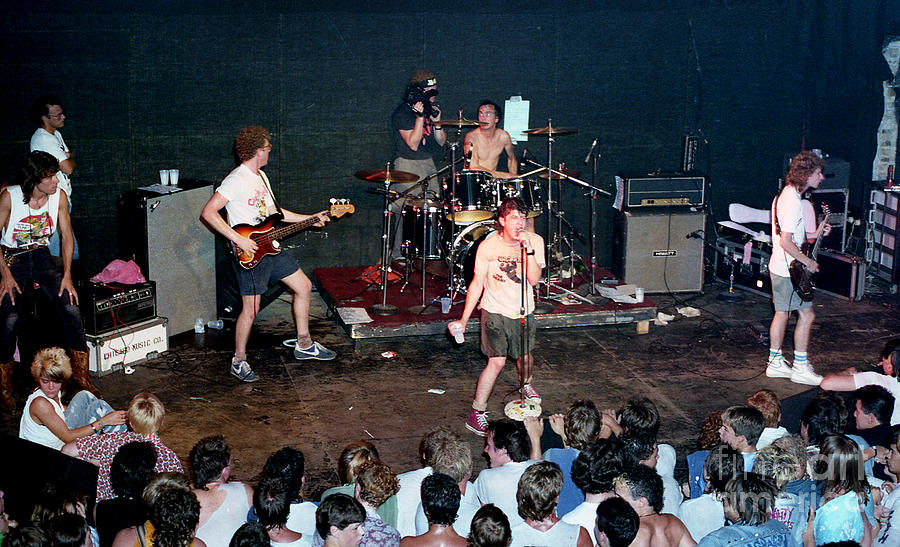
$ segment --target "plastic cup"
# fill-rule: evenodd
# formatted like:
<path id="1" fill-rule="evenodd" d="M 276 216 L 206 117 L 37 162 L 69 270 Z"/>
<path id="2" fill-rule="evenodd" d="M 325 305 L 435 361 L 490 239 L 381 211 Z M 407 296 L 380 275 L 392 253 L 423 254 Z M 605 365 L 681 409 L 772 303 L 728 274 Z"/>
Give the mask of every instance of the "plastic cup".
<path id="1" fill-rule="evenodd" d="M 159 170 L 160 184 L 164 186 L 168 185 L 169 183 L 170 178 L 169 174 L 169 170 L 164 169 L 160 169 L 162 170 Z"/>
<path id="2" fill-rule="evenodd" d="M 464 343 L 464 336 L 462 327 L 454 323 L 449 326 L 449 329 L 454 338 L 456 343 L 460 344 Z"/>
<path id="3" fill-rule="evenodd" d="M 179 179 L 180 172 L 177 168 L 168 170 L 169 185 L 177 187 Z"/>
<path id="4" fill-rule="evenodd" d="M 449 297 L 442 297 L 440 300 L 441 304 L 441 308 L 442 314 L 448 314 L 450 310 L 451 300 Z"/>

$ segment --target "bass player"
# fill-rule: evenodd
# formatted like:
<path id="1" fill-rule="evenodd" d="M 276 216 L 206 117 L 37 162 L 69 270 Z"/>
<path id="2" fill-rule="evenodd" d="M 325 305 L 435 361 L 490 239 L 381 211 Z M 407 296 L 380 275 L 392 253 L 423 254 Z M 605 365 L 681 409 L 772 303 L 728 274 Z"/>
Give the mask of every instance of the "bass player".
<path id="1" fill-rule="evenodd" d="M 781 191 L 773 201 L 771 215 L 773 247 L 769 265 L 774 307 L 774 316 L 770 326 L 770 348 L 766 376 L 774 378 L 789 378 L 792 382 L 818 386 L 823 378 L 815 372 L 807 357 L 807 352 L 811 329 L 815 316 L 811 301 L 803 301 L 792 283 L 789 267 L 792 260 L 797 260 L 812 273 L 819 271 L 818 263 L 800 250 L 807 235 L 801 196 L 806 190 L 817 188 L 824 179 L 823 170 L 826 161 L 810 151 L 803 151 L 792 158 Z M 798 314 L 793 340 L 794 348 L 793 366 L 783 357 L 782 346 L 791 312 L 796 310 Z M 823 234 L 827 235 L 831 229 L 826 223 Z"/>
<path id="2" fill-rule="evenodd" d="M 325 212 L 309 215 L 298 214 L 277 206 L 268 180 L 262 168 L 267 164 L 272 147 L 270 133 L 262 127 L 250 126 L 242 129 L 235 138 L 234 149 L 240 164 L 231 171 L 204 207 L 200 217 L 207 225 L 228 239 L 245 253 L 253 253 L 258 249 L 255 241 L 238 233 L 231 227 L 241 224 L 259 224 L 276 212 L 283 214 L 285 222 L 294 223 L 318 217 L 315 226 L 323 226 L 330 218 Z M 256 382 L 259 378 L 247 362 L 246 348 L 252 326 L 259 309 L 261 296 L 273 282 L 282 281 L 293 293 L 292 309 L 297 335 L 294 357 L 299 360 L 309 359 L 330 360 L 337 354 L 311 339 L 308 326 L 311 291 L 311 282 L 294 259 L 284 253 L 263 257 L 253 269 L 244 269 L 238 265 L 237 260 L 233 262 L 242 300 L 242 309 L 237 319 L 235 329 L 235 351 L 231 364 L 231 374 L 245 382 Z M 225 207 L 229 222 L 223 219 L 219 211 Z"/>

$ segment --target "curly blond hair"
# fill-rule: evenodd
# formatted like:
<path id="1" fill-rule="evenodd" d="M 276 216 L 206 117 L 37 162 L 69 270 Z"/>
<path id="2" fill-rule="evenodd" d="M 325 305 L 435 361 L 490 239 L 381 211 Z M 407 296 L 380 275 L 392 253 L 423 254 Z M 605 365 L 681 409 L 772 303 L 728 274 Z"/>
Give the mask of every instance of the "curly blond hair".
<path id="1" fill-rule="evenodd" d="M 72 370 L 70 360 L 64 349 L 57 347 L 53 347 L 40 350 L 35 355 L 31 365 L 30 370 L 35 382 L 39 382 L 42 377 L 54 382 L 65 384 L 72 377 Z"/>
<path id="2" fill-rule="evenodd" d="M 363 463 L 357 470 L 356 482 L 359 486 L 360 498 L 373 507 L 378 507 L 399 491 L 400 485 L 396 476 L 389 466 L 379 460 Z"/>
<path id="3" fill-rule="evenodd" d="M 271 133 L 263 127 L 257 126 L 249 126 L 242 129 L 237 135 L 234 142 L 234 152 L 240 162 L 244 162 L 250 159 L 255 155 L 257 150 L 264 147 L 267 140 L 271 145 Z"/>

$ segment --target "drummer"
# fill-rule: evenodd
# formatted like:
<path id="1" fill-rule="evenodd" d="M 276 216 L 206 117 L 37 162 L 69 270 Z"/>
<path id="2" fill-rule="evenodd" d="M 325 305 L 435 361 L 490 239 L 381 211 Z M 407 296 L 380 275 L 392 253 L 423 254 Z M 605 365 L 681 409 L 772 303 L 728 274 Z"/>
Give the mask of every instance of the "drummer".
<path id="1" fill-rule="evenodd" d="M 478 121 L 484 124 L 471 131 L 465 136 L 464 145 L 464 151 L 466 155 L 472 154 L 468 169 L 473 170 L 489 171 L 494 179 L 511 179 L 517 177 L 517 162 L 511 138 L 508 132 L 498 127 L 502 114 L 500 107 L 492 101 L 484 100 L 478 107 Z M 497 170 L 500 157 L 502 152 L 506 152 L 507 162 L 507 171 L 501 171 Z"/>

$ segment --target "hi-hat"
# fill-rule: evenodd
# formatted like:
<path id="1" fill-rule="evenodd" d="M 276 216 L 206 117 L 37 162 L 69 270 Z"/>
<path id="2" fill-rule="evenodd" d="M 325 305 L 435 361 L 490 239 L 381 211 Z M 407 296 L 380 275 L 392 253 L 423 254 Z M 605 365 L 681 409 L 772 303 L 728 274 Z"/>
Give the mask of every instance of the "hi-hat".
<path id="1" fill-rule="evenodd" d="M 434 126 L 449 125 L 453 125 L 463 127 L 473 127 L 487 124 L 487 122 L 481 122 L 477 120 L 472 120 L 464 117 L 460 117 L 455 119 L 441 120 L 432 122 Z"/>
<path id="2" fill-rule="evenodd" d="M 353 175 L 357 178 L 365 181 L 376 182 L 405 183 L 416 182 L 420 178 L 415 174 L 397 170 L 388 171 L 383 169 L 375 169 L 371 170 L 364 170 L 358 171 Z"/>
<path id="3" fill-rule="evenodd" d="M 542 136 L 561 135 L 565 135 L 577 133 L 577 129 L 570 127 L 560 127 L 546 126 L 546 127 L 530 129 L 523 131 L 530 135 Z"/>
<path id="4" fill-rule="evenodd" d="M 568 177 L 577 177 L 580 175 L 580 171 L 575 169 L 561 169 L 559 170 L 555 170 L 552 174 L 552 180 L 557 180 L 564 179 Z M 548 175 L 546 171 L 538 175 L 540 178 L 547 179 Z"/>

